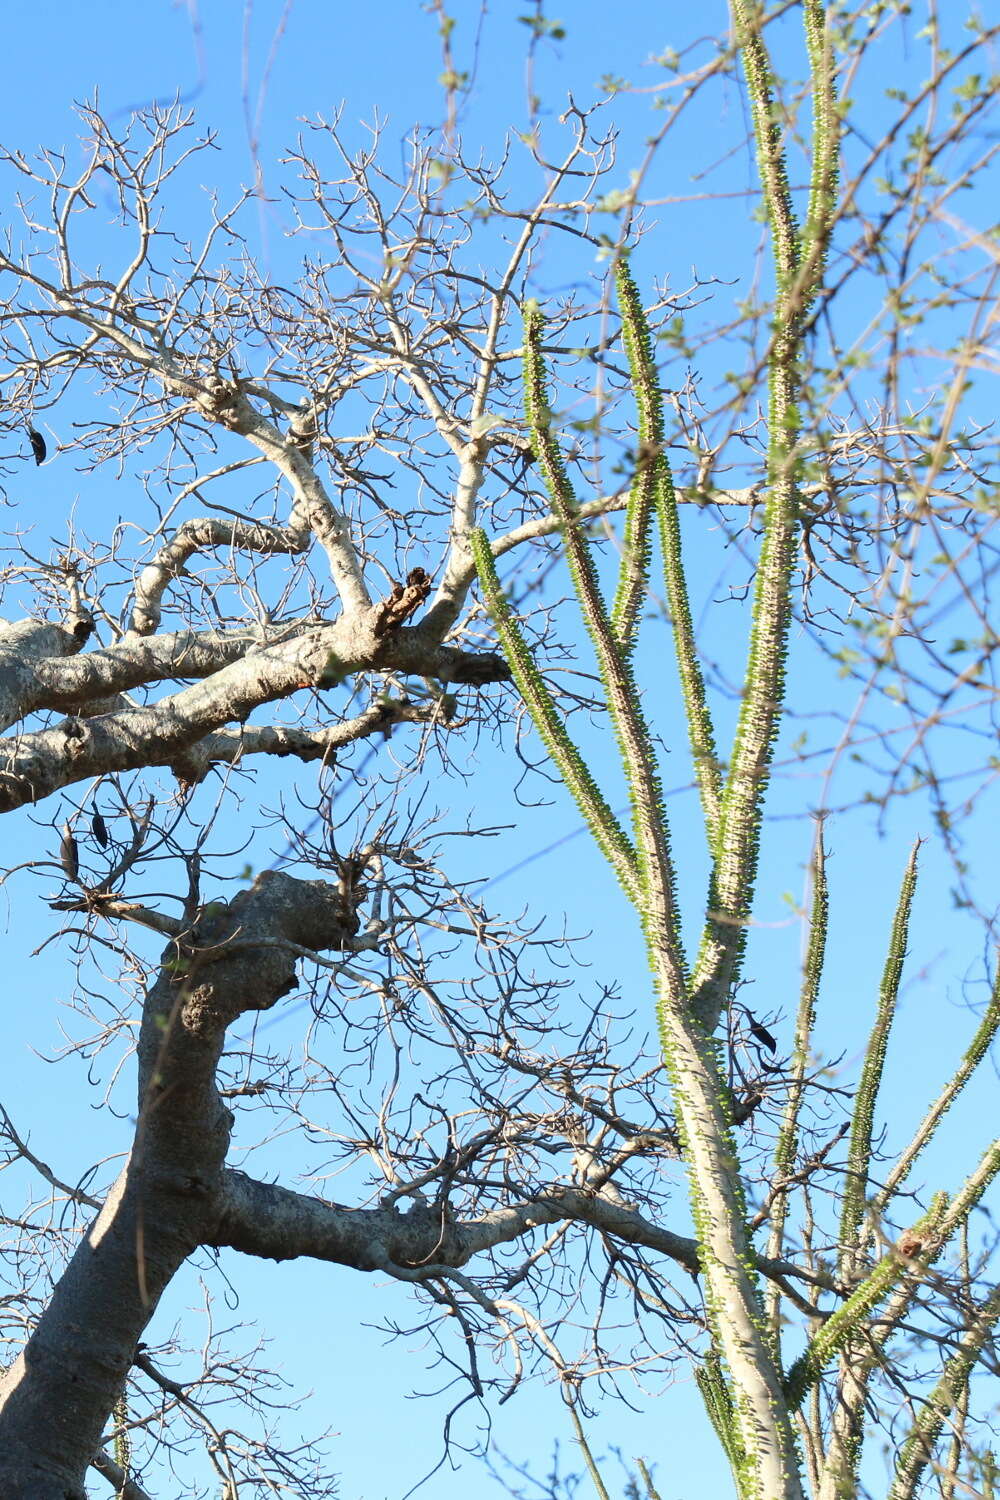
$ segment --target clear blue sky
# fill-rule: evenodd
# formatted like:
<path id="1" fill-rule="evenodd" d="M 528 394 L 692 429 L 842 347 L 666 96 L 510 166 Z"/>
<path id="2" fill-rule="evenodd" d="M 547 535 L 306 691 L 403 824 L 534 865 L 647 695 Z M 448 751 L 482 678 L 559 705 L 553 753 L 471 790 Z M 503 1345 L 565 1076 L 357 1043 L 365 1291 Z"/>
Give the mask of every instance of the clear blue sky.
<path id="1" fill-rule="evenodd" d="M 279 156 L 305 116 L 342 109 L 345 134 L 356 139 L 377 111 L 389 120 L 385 140 L 395 144 L 413 124 L 437 125 L 442 117 L 441 57 L 434 19 L 408 0 L 360 8 L 323 0 L 130 4 L 41 0 L 5 14 L 0 138 L 13 147 L 75 146 L 71 99 L 95 97 L 109 118 L 124 118 L 130 107 L 180 94 L 218 136 L 218 153 L 202 160 L 224 197 L 261 168 L 265 194 L 277 191 Z M 280 1268 L 227 1255 L 223 1267 L 240 1294 L 230 1322 L 258 1321 L 293 1392 L 316 1392 L 300 1409 L 303 1430 L 333 1427 L 326 1460 L 342 1474 L 344 1500 L 398 1500 L 438 1460 L 446 1398 L 407 1400 L 408 1392 L 438 1389 L 441 1372 L 428 1372 L 420 1337 L 389 1343 L 373 1327 L 382 1320 L 416 1322 L 415 1309 L 403 1288 L 345 1270 L 315 1265 Z M 19 969 L 47 929 L 49 913 L 31 909 L 38 888 L 23 881 L 8 886 L 8 942 L 24 999 L 10 1019 L 4 1098 L 20 1122 L 34 1121 L 33 1145 L 62 1176 L 70 1178 L 102 1149 L 121 1150 L 125 1135 L 108 1116 L 91 1110 L 78 1062 L 54 1072 L 33 1056 L 56 1051 L 66 970 L 54 952 Z M 823 1045 L 851 1073 L 875 991 L 895 889 L 912 837 L 933 832 L 927 801 L 915 797 L 892 810 L 882 831 L 861 811 L 830 826 L 835 913 Z M 932 840 L 927 850 L 911 974 L 894 1062 L 906 1075 L 895 1098 L 905 1120 L 916 1119 L 972 1026 L 964 980 L 981 977 L 982 931 L 947 905 L 951 869 Z M 617 7 L 576 0 L 565 8 L 566 38 L 538 49 L 534 82 L 551 132 L 568 91 L 582 104 L 601 97 L 607 74 L 644 86 L 662 77 L 649 55 L 726 25 L 721 3 L 703 18 L 648 0 Z M 646 989 L 641 950 L 611 881 L 584 838 L 574 838 L 489 892 L 496 909 L 534 907 L 595 937 L 581 988 L 615 977 L 640 1009 Z M 818 797 L 817 767 L 806 766 L 775 789 L 753 947 L 753 1004 L 762 1016 L 794 1012 L 801 928 L 795 912 L 809 850 L 809 810 Z M 593 1426 L 594 1443 L 644 1455 L 656 1465 L 663 1500 L 727 1493 L 728 1479 L 696 1396 L 683 1384 L 652 1401 L 635 1391 L 636 1413 L 606 1404 Z M 693 270 L 733 282 L 732 298 L 747 290 L 757 236 L 742 193 L 754 180 L 746 153 L 737 150 L 725 180 L 731 201 L 666 207 L 642 257 L 643 271 L 685 286 Z M 468 145 L 498 155 L 506 130 L 528 124 L 524 7 L 496 1 L 475 46 L 479 6 L 455 3 L 457 65 L 476 70 L 460 123 Z M 490 874 L 500 873 L 576 828 L 574 807 L 559 794 L 525 816 L 509 798 L 509 774 L 483 751 L 493 804 L 488 821 L 516 824 L 489 848 Z M 495 1414 L 495 1441 L 513 1457 L 543 1466 L 555 1437 L 568 1446 L 572 1435 L 555 1394 L 536 1386 Z M 55 536 L 69 501 L 93 524 L 125 502 L 108 481 L 47 469 L 25 475 L 21 491 Z M 819 663 L 803 637 L 793 655 L 793 698 L 801 715 L 817 714 L 816 739 L 835 739 L 834 716 L 849 711 L 853 688 Z M 740 561 L 717 534 L 697 541 L 696 596 L 704 609 L 742 575 Z M 659 121 L 647 95 L 616 100 L 622 181 Z M 713 95 L 722 114 L 695 120 L 710 158 L 716 133 L 721 154 L 741 137 L 741 98 L 732 87 Z M 173 1286 L 152 1332 L 155 1340 L 177 1316 L 198 1337 L 199 1278 L 192 1267 Z M 677 843 L 696 904 L 705 883 L 696 837 L 691 797 L 677 798 Z M 259 212 L 253 253 L 278 272 L 290 264 L 279 205 Z M 489 1476 L 471 1458 L 459 1474 L 443 1469 L 423 1492 L 447 1500 L 492 1492 Z M 697 194 L 684 153 L 671 147 L 650 178 L 651 196 Z M 996 1095 L 982 1090 L 935 1166 L 952 1175 L 947 1152 L 962 1144 L 975 1156 L 984 1142 L 983 1117 Z M 730 613 L 705 627 L 712 648 L 735 672 Z M 987 860 L 994 844 L 988 803 L 982 830 L 968 830 L 970 860 Z M 850 801 L 862 783 L 846 763 L 833 802 Z M 58 1075 L 60 1091 L 39 1117 L 36 1101 Z M 562 266 L 550 258 L 543 275 L 557 287 Z M 288 1017 L 287 1046 L 297 1046 L 302 1027 Z M 472 1419 L 459 1433 L 470 1443 L 483 1428 Z M 679 772 L 668 788 L 688 780 L 679 754 Z"/>

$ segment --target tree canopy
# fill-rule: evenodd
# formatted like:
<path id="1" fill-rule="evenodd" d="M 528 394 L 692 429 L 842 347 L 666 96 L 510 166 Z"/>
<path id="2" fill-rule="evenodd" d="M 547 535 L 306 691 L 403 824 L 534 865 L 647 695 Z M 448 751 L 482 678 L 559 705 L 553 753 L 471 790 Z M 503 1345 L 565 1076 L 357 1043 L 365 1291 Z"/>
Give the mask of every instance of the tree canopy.
<path id="1" fill-rule="evenodd" d="M 3 1100 L 0 1141 L 23 1205 L 5 1210 L 0 1486 L 11 1500 L 186 1494 L 333 1496 L 335 1450 L 287 1436 L 266 1359 L 206 1339 L 197 1376 L 178 1376 L 160 1302 L 197 1267 L 219 1289 L 246 1258 L 337 1266 L 407 1288 L 412 1321 L 450 1391 L 433 1415 L 457 1453 L 465 1407 L 488 1415 L 534 1380 L 555 1382 L 596 1494 L 612 1492 L 587 1423 L 641 1386 L 654 1414 L 627 1492 L 656 1500 L 668 1448 L 697 1442 L 677 1429 L 672 1382 L 690 1374 L 740 1500 L 993 1495 L 994 1331 L 1000 1308 L 989 1206 L 1000 1146 L 977 1113 L 999 1017 L 992 871 L 973 860 L 995 782 L 994 571 L 997 146 L 991 71 L 1000 25 L 905 5 L 734 1 L 718 38 L 685 32 L 652 59 L 654 116 L 641 150 L 622 125 L 643 92 L 623 77 L 552 118 L 538 69 L 569 28 L 537 8 L 525 18 L 528 121 L 480 152 L 462 134 L 484 61 L 442 1 L 427 8 L 441 44 L 443 124 L 411 133 L 319 115 L 241 190 L 202 189 L 220 145 L 186 104 L 149 102 L 122 118 L 83 103 L 79 148 L 0 149 L 10 200 L 0 252 L 0 350 L 9 526 L 2 569 L 0 810 L 13 828 L 4 876 L 15 911 L 44 909 L 69 978 L 62 1074 L 80 1064 L 101 1113 L 89 1169 L 76 1181 Z M 915 1023 L 904 1007 L 922 857 L 943 931 L 948 903 L 961 913 L 968 1001 L 940 1051 L 932 1100 L 890 1077 Z M 489 892 L 499 831 L 553 798 L 576 810 L 594 854 L 548 902 Z M 858 827 L 897 835 L 901 805 L 916 806 L 929 849 L 898 847 L 896 888 L 850 867 Z M 805 869 L 807 893 L 784 907 L 802 962 L 763 945 L 782 885 Z M 677 226 L 708 208 L 719 264 L 677 261 Z M 837 924 L 837 879 L 860 886 L 873 919 L 853 942 Z M 59 468 L 67 488 L 42 517 L 28 515 L 26 476 Z M 816 1017 L 848 984 L 853 1004 L 833 1057 Z M 343 1281 L 323 1313 L 333 1337 L 353 1316 Z M 286 236 L 279 255 L 260 242 L 262 215 Z"/>

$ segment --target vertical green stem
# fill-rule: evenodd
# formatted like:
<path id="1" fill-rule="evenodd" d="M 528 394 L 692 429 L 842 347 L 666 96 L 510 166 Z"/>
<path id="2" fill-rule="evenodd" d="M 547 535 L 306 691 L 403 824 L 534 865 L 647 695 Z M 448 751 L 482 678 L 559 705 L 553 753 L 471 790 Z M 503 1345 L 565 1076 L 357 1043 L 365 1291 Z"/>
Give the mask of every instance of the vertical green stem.
<path id="1" fill-rule="evenodd" d="M 911 852 L 902 883 L 892 926 L 889 947 L 884 968 L 875 1020 L 868 1040 L 853 1112 L 840 1223 L 840 1274 L 847 1277 L 851 1275 L 860 1241 L 867 1202 L 868 1170 L 871 1158 L 875 1110 L 881 1083 L 887 1045 L 897 1005 L 917 876 L 918 844 Z"/>
<path id="2" fill-rule="evenodd" d="M 769 433 L 767 493 L 742 702 L 723 798 L 717 855 L 709 896 L 709 913 L 694 974 L 693 1006 L 705 1027 L 714 1028 L 738 978 L 757 874 L 761 815 L 785 690 L 785 662 L 791 613 L 792 576 L 798 528 L 800 455 L 798 448 L 802 327 L 819 285 L 833 217 L 838 147 L 832 54 L 821 0 L 806 0 L 804 11 L 814 99 L 812 187 L 805 233 L 800 236 L 791 200 L 781 126 L 774 93 L 772 65 L 762 33 L 763 8 L 749 0 L 732 0 L 732 11 L 747 84 L 775 272 L 775 310 L 769 354 Z"/>
<path id="3" fill-rule="evenodd" d="M 790 1060 L 787 1101 L 775 1149 L 771 1182 L 779 1186 L 793 1170 L 799 1141 L 799 1120 L 821 976 L 824 964 L 829 915 L 829 895 L 826 874 L 826 860 L 822 821 L 817 828 L 812 867 L 812 895 L 809 934 L 803 969 L 802 983 L 792 1056 Z M 780 1190 L 772 1205 L 767 1255 L 776 1259 L 781 1254 L 789 1201 L 788 1193 Z M 779 1329 L 780 1289 L 772 1284 L 768 1297 L 768 1321 L 776 1342 Z"/>

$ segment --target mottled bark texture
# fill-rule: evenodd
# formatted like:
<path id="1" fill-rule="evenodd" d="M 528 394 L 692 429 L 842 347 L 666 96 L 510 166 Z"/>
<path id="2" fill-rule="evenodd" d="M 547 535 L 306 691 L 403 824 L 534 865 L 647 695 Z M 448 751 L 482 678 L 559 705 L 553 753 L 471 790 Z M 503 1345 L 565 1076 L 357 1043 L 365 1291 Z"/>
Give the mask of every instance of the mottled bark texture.
<path id="1" fill-rule="evenodd" d="M 361 619 L 347 614 L 330 623 L 301 625 L 272 644 L 248 631 L 183 633 L 149 639 L 129 636 L 108 648 L 73 657 L 82 644 L 72 632 L 30 620 L 0 630 L 0 716 L 8 727 L 45 708 L 71 711 L 71 716 L 52 728 L 22 731 L 0 742 L 0 812 L 29 804 L 96 775 L 148 766 L 174 766 L 197 754 L 206 737 L 230 723 L 243 724 L 254 710 L 305 689 L 320 688 L 349 675 L 369 671 L 417 674 L 446 683 L 480 686 L 510 678 L 505 660 L 492 653 L 472 653 L 445 646 L 420 629 L 404 628 L 377 635 L 378 610 L 369 608 Z M 179 677 L 197 680 L 146 706 L 122 701 L 108 713 L 107 700 L 127 690 Z M 252 730 L 244 753 L 274 753 L 274 746 L 257 741 Z M 305 745 L 302 759 L 316 758 Z M 293 743 L 283 753 L 298 753 Z"/>
<path id="2" fill-rule="evenodd" d="M 4 1500 L 84 1500 L 84 1476 L 141 1337 L 171 1276 L 199 1244 L 214 1242 L 226 1202 L 224 1164 L 233 1118 L 218 1095 L 214 1074 L 228 1026 L 244 1012 L 269 1009 L 295 983 L 295 947 L 320 951 L 340 946 L 353 927 L 338 890 L 320 881 L 306 882 L 270 871 L 232 902 L 168 946 L 160 976 L 146 997 L 139 1049 L 138 1125 L 130 1159 L 59 1282 L 27 1345 L 0 1383 L 0 1447 Z"/>

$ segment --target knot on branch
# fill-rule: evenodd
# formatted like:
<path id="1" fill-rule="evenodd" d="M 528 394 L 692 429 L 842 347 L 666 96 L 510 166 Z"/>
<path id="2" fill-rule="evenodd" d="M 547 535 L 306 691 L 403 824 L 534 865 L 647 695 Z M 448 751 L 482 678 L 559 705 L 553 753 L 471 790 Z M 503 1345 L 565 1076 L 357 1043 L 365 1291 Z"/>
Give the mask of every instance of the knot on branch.
<path id="1" fill-rule="evenodd" d="M 83 647 L 94 632 L 95 624 L 93 617 L 85 613 L 80 613 L 68 622 L 68 626 L 79 649 Z"/>
<path id="2" fill-rule="evenodd" d="M 456 653 L 447 665 L 447 675 L 442 679 L 454 684 L 473 686 L 481 686 L 491 683 L 510 681 L 512 676 L 510 668 L 505 658 L 496 653 Z"/>
<path id="3" fill-rule="evenodd" d="M 287 436 L 289 443 L 299 450 L 307 461 L 312 461 L 314 445 L 318 436 L 318 428 L 311 412 L 305 412 L 293 418 L 289 426 Z"/>
<path id="4" fill-rule="evenodd" d="M 7 812 L 35 801 L 37 793 L 37 786 L 28 775 L 9 772 L 0 772 L 0 813 Z"/>
<path id="5" fill-rule="evenodd" d="M 245 423 L 245 400 L 238 383 L 229 383 L 216 374 L 208 377 L 193 399 L 194 406 L 211 420 L 234 430 L 239 430 Z"/>
<path id="6" fill-rule="evenodd" d="M 341 947 L 349 939 L 355 937 L 360 927 L 358 909 L 367 895 L 367 888 L 363 882 L 365 862 L 357 853 L 341 857 L 337 862 L 338 866 L 340 907 L 339 918 L 343 933 Z"/>
<path id="7" fill-rule="evenodd" d="M 264 870 L 256 879 L 252 887 L 239 893 L 230 904 L 228 911 L 234 929 L 267 940 L 284 938 L 296 944 L 321 951 L 339 947 L 347 934 L 342 927 L 344 906 L 342 890 L 322 880 L 300 880 L 280 871 Z"/>
<path id="8" fill-rule="evenodd" d="M 381 639 L 405 623 L 427 599 L 431 588 L 431 579 L 423 568 L 417 567 L 409 572 L 405 585 L 394 583 L 391 595 L 377 605 L 373 630 L 376 639 Z"/>
<path id="9" fill-rule="evenodd" d="M 84 751 L 90 738 L 90 732 L 84 721 L 74 716 L 70 716 L 63 720 L 58 726 L 65 736 L 65 751 L 68 758 L 72 761 L 79 757 Z"/>
<path id="10" fill-rule="evenodd" d="M 206 778 L 210 763 L 206 757 L 198 757 L 192 753 L 177 755 L 169 762 L 169 768 L 178 783 L 178 792 L 181 797 L 185 797 Z"/>

